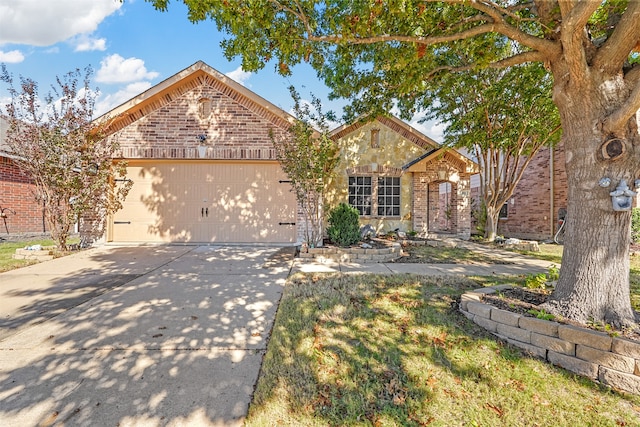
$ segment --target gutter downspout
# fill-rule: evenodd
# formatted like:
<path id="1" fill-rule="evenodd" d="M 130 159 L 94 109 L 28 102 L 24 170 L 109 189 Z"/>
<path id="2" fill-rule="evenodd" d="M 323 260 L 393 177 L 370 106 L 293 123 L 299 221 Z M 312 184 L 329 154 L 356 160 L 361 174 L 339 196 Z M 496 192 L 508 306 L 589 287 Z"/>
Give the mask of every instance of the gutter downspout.
<path id="1" fill-rule="evenodd" d="M 549 166 L 550 176 L 550 238 L 553 238 L 554 234 L 554 226 L 555 222 L 554 213 L 554 190 L 555 192 L 554 185 L 554 148 L 549 146 L 550 158 L 549 162 L 550 168 Z"/>

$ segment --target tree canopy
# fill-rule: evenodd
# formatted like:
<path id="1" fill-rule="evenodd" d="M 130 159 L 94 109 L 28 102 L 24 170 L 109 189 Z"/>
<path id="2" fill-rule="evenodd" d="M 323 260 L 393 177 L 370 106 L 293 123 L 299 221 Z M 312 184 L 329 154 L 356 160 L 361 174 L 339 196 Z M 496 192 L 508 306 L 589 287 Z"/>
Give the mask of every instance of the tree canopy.
<path id="1" fill-rule="evenodd" d="M 627 70 L 629 58 L 640 43 L 640 5 L 635 1 L 618 0 L 570 2 L 521 0 L 515 1 L 420 0 L 364 1 L 330 0 L 240 0 L 231 2 L 226 0 L 182 0 L 189 8 L 188 18 L 194 22 L 212 18 L 219 29 L 230 35 L 221 43 L 227 58 L 241 57 L 243 69 L 254 72 L 272 62 L 280 74 L 289 75 L 293 64 L 309 62 L 326 81 L 335 96 L 350 98 L 354 102 L 352 113 L 370 112 L 374 108 L 386 113 L 398 100 L 406 114 L 416 109 L 415 103 L 422 95 L 426 79 L 443 71 L 460 71 L 480 67 L 503 67 L 531 62 L 562 67 L 566 82 L 583 74 L 589 67 L 625 71 L 624 75 L 631 88 L 640 80 L 640 69 Z M 618 114 L 607 121 L 611 128 L 640 108 L 640 91 L 635 91 Z M 160 10 L 168 9 L 169 0 L 147 0 Z"/>
<path id="2" fill-rule="evenodd" d="M 289 178 L 299 206 L 304 216 L 305 244 L 311 247 L 321 246 L 323 234 L 323 206 L 328 182 L 339 160 L 337 144 L 329 137 L 328 120 L 332 119 L 332 113 L 323 114 L 320 100 L 312 95 L 312 100 L 310 104 L 304 103 L 301 99 L 299 94 L 292 85 L 289 89 L 294 102 L 294 114 L 297 119 L 290 127 L 286 136 L 276 138 L 273 132 L 270 136 L 276 152 L 276 156 L 283 170 Z"/>
<path id="3" fill-rule="evenodd" d="M 43 207 L 46 221 L 53 239 L 57 242 L 59 249 L 66 250 L 68 237 L 73 231 L 73 225 L 80 221 L 81 244 L 89 244 L 104 233 L 105 216 L 120 208 L 132 184 L 128 181 L 115 185 L 115 179 L 125 177 L 126 163 L 122 161 L 113 162 L 118 149 L 117 141 L 105 139 L 101 124 L 92 121 L 97 92 L 90 87 L 91 67 L 86 68 L 84 72 L 78 69 L 56 79 L 56 83 L 45 97 L 41 99 L 37 82 L 29 78 L 20 77 L 20 87 L 15 87 L 13 78 L 3 65 L 0 79 L 8 85 L 11 101 L 5 106 L 9 124 L 6 140 L 17 164 L 33 181 L 36 187 L 35 198 Z"/>
<path id="4" fill-rule="evenodd" d="M 526 64 L 503 69 L 487 69 L 445 74 L 430 82 L 424 94 L 422 107 L 428 113 L 426 119 L 435 118 L 446 123 L 444 134 L 446 144 L 456 147 L 464 147 L 473 155 L 480 166 L 480 193 L 487 215 L 485 237 L 491 241 L 495 239 L 500 209 L 513 194 L 531 160 L 541 147 L 555 144 L 561 135 L 558 111 L 551 99 L 552 79 L 540 64 Z"/>

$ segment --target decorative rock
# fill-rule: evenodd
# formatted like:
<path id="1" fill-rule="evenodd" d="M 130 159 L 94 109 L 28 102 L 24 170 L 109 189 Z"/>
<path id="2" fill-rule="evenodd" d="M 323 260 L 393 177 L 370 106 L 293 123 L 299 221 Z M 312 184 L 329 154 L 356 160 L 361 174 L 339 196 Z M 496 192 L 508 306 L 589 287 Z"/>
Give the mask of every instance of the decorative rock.
<path id="1" fill-rule="evenodd" d="M 504 243 L 504 249 L 512 249 L 524 251 L 536 252 L 540 251 L 538 244 L 538 242 L 534 241 L 522 241 L 518 239 L 512 238 L 508 238 Z"/>
<path id="2" fill-rule="evenodd" d="M 366 243 L 362 243 L 364 244 L 361 244 L 361 248 L 366 249 L 371 249 L 374 247 L 371 245 Z"/>
<path id="3" fill-rule="evenodd" d="M 373 226 L 369 224 L 366 224 L 360 228 L 360 235 L 362 239 L 366 238 L 375 237 L 376 233 L 376 232 Z"/>

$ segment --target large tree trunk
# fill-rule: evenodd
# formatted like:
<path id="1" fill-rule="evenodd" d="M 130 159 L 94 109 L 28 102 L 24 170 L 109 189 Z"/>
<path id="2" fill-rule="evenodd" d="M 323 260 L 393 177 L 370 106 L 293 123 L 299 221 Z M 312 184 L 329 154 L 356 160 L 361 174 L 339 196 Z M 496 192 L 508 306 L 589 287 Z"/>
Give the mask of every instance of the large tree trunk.
<path id="1" fill-rule="evenodd" d="M 635 320 L 630 301 L 629 282 L 630 211 L 614 211 L 610 194 L 623 178 L 632 188 L 638 169 L 637 153 L 633 141 L 637 141 L 637 130 L 631 122 L 621 135 L 614 135 L 622 140 L 627 153 L 612 161 L 602 154 L 602 144 L 614 136 L 601 133 L 601 124 L 619 96 L 615 82 L 583 82 L 583 87 L 577 87 L 577 82 L 555 82 L 564 86 L 562 93 L 556 91 L 554 97 L 562 118 L 564 147 L 566 151 L 566 168 L 568 184 L 568 199 L 564 248 L 560 278 L 547 308 L 554 313 L 582 322 L 605 322 L 618 326 L 634 324 Z M 601 178 L 609 178 L 612 184 L 607 187 L 599 186 Z"/>

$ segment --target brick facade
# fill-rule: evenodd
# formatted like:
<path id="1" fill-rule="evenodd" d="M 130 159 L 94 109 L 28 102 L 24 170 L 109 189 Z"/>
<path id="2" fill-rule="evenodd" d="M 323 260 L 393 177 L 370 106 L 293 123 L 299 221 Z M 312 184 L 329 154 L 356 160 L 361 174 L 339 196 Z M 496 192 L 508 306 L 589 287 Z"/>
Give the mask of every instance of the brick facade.
<path id="1" fill-rule="evenodd" d="M 525 172 L 512 197 L 508 202 L 508 214 L 506 219 L 500 219 L 497 233 L 508 237 L 543 240 L 553 237 L 558 228 L 558 214 L 560 209 L 566 209 L 567 203 L 567 179 L 564 165 L 565 159 L 563 147 L 558 145 L 553 151 L 553 159 L 551 159 L 552 151 L 547 148 L 541 149 L 534 158 Z M 553 161 L 553 182 L 550 177 L 550 165 Z M 551 192 L 553 188 L 553 207 Z"/>
<path id="2" fill-rule="evenodd" d="M 126 118 L 120 120 L 111 130 L 120 145 L 122 157 L 130 159 L 196 159 L 275 160 L 275 154 L 269 134 L 272 129 L 276 138 L 284 136 L 289 123 L 280 116 L 269 111 L 255 101 L 232 90 L 215 78 L 205 73 L 196 73 L 192 78 L 182 81 L 162 92 L 162 96 L 150 103 L 128 112 Z M 206 135 L 204 157 L 199 154 L 200 135 Z M 204 102 L 210 103 L 210 110 L 203 114 L 199 110 L 198 106 Z"/>
<path id="3" fill-rule="evenodd" d="M 5 214 L 0 219 L 0 235 L 8 232 L 12 234 L 29 233 L 45 233 L 47 230 L 44 220 L 42 206 L 37 203 L 35 197 L 35 186 L 27 176 L 25 176 L 11 158 L 0 156 L 0 214 Z"/>
<path id="4" fill-rule="evenodd" d="M 565 156 L 563 146 L 558 144 L 552 151 L 548 148 L 541 149 L 534 158 L 525 171 L 511 198 L 508 202 L 508 213 L 506 218 L 500 218 L 498 226 L 498 234 L 507 237 L 538 240 L 552 239 L 559 227 L 559 212 L 566 212 L 567 200 L 567 179 L 565 171 Z M 471 189 L 471 198 L 474 211 L 481 207 L 481 200 L 479 180 L 475 180 Z M 477 233 L 477 220 L 472 217 L 472 232 Z M 553 182 L 550 177 L 550 163 L 553 163 Z M 553 201 L 550 193 L 553 188 Z"/>
<path id="5" fill-rule="evenodd" d="M 454 161 L 448 155 L 430 162 L 426 164 L 423 172 L 413 172 L 414 201 L 413 212 L 414 229 L 424 236 L 434 233 L 451 233 L 463 238 L 469 238 L 471 233 L 471 210 L 470 173 L 465 172 L 466 168 Z M 446 205 L 444 201 L 444 197 L 439 188 L 444 183 L 449 183 L 451 188 Z"/>

